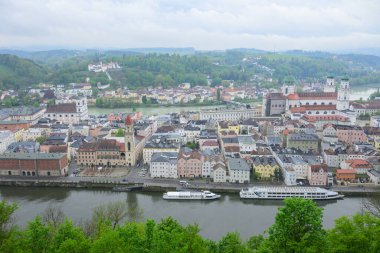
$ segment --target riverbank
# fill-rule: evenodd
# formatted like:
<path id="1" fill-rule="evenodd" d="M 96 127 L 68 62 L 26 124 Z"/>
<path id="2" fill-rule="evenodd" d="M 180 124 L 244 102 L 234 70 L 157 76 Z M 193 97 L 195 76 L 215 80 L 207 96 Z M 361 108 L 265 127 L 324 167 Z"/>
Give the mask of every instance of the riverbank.
<path id="1" fill-rule="evenodd" d="M 112 188 L 121 186 L 126 187 L 135 185 L 135 183 L 131 183 L 125 182 L 100 179 L 71 181 L 67 180 L 31 180 L 9 179 L 0 179 L 0 186 L 17 187 L 62 188 L 69 188 L 76 189 L 80 188 L 87 189 L 107 189 L 111 190 Z M 380 195 L 380 187 L 372 186 L 359 187 L 357 186 L 351 186 L 345 187 L 337 186 L 330 189 L 346 196 L 365 197 L 375 195 Z M 209 190 L 211 187 L 213 192 L 220 193 L 238 193 L 243 187 L 247 187 L 247 185 L 235 185 L 219 187 L 216 185 L 209 185 L 213 187 L 201 186 L 197 186 L 195 185 L 188 189 L 197 190 Z M 144 184 L 142 191 L 145 192 L 163 192 L 176 190 L 177 186 L 173 185 Z"/>
<path id="2" fill-rule="evenodd" d="M 120 106 L 110 107 L 106 107 L 98 106 L 95 104 L 88 104 L 88 108 L 108 109 L 121 109 L 125 108 L 127 109 L 131 109 L 136 108 L 134 109 L 145 108 L 150 108 L 165 107 L 163 108 L 172 107 L 195 107 L 200 106 L 198 107 L 207 106 L 218 106 L 225 105 L 225 102 L 220 101 L 222 102 L 208 103 L 198 103 L 174 104 L 147 104 L 137 103 L 139 104 L 123 104 Z"/>

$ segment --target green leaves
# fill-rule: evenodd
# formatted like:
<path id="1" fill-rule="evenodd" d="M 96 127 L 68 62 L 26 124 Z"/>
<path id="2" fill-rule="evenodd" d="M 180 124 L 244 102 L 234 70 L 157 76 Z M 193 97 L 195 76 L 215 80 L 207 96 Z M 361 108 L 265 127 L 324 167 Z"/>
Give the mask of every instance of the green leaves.
<path id="1" fill-rule="evenodd" d="M 102 205 L 94 210 L 92 233 L 84 234 L 84 229 L 89 229 L 74 224 L 69 220 L 55 223 L 50 219 L 43 219 L 39 216 L 29 222 L 25 230 L 20 230 L 12 224 L 12 218 L 17 206 L 13 204 L 8 204 L 4 201 L 0 201 L 0 252 L 45 253 L 122 253 L 126 252 L 141 253 L 178 253 L 265 253 L 281 252 L 304 253 L 314 252 L 341 253 L 375 253 L 380 252 L 380 219 L 367 213 L 355 215 L 351 218 L 343 217 L 337 220 L 334 228 L 326 232 L 322 227 L 322 210 L 313 201 L 296 198 L 285 199 L 285 206 L 280 208 L 276 216 L 275 223 L 269 228 L 268 235 L 254 235 L 246 241 L 242 240 L 238 232 L 228 233 L 217 242 L 202 238 L 198 225 L 182 225 L 171 217 L 163 219 L 158 223 L 152 220 L 141 223 L 134 221 L 127 221 L 121 226 L 120 222 L 125 216 L 125 205 L 117 202 L 106 205 Z"/>

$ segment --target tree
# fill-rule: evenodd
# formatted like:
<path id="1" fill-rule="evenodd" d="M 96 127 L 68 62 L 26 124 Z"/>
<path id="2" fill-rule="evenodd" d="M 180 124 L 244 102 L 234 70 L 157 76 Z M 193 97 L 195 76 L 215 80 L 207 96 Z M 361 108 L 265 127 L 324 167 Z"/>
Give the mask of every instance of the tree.
<path id="1" fill-rule="evenodd" d="M 221 101 L 221 89 L 217 89 L 217 101 Z"/>
<path id="2" fill-rule="evenodd" d="M 276 168 L 274 172 L 274 177 L 279 183 L 280 179 L 281 181 L 283 177 L 282 172 L 280 168 Z"/>
<path id="3" fill-rule="evenodd" d="M 145 95 L 143 96 L 142 97 L 142 102 L 143 104 L 147 104 L 148 101 L 146 95 Z"/>
<path id="4" fill-rule="evenodd" d="M 63 212 L 62 208 L 57 206 L 49 205 L 45 210 L 42 215 L 42 218 L 43 222 L 51 226 L 54 230 L 58 228 L 60 224 L 62 224 L 65 218 L 64 212 Z"/>
<path id="5" fill-rule="evenodd" d="M 114 136 L 117 137 L 124 137 L 125 134 L 123 129 L 119 128 L 118 129 L 115 133 Z"/>
<path id="6" fill-rule="evenodd" d="M 13 244 L 14 244 L 18 241 L 15 237 L 17 231 L 17 227 L 13 224 L 14 218 L 14 213 L 17 209 L 18 207 L 16 203 L 8 204 L 5 200 L 1 200 L 3 201 L 0 201 L 0 252 L 6 252 L 10 249 L 11 249 Z"/>
<path id="7" fill-rule="evenodd" d="M 36 138 L 36 142 L 38 142 L 40 144 L 44 143 L 46 141 L 46 137 L 42 136 L 40 136 Z"/>
<path id="8" fill-rule="evenodd" d="M 82 229 L 73 225 L 72 221 L 66 219 L 58 228 L 54 235 L 52 239 L 51 248 L 51 252 L 60 252 L 85 253 L 89 252 L 89 242 L 84 233 Z"/>
<path id="9" fill-rule="evenodd" d="M 380 252 L 380 219 L 368 214 L 361 215 L 356 213 L 351 219 L 347 217 L 341 217 L 335 221 L 335 227 L 328 232 L 327 241 L 329 246 L 330 252 L 334 253 L 343 252 L 350 252 L 354 253 L 359 252 Z"/>
<path id="10" fill-rule="evenodd" d="M 297 198 L 288 198 L 284 200 L 285 206 L 279 209 L 275 219 L 275 223 L 269 228 L 269 239 L 268 237 L 270 252 L 303 252 L 303 249 L 308 248 L 308 252 L 324 252 L 325 250 L 324 246 L 325 232 L 322 227 L 322 209 L 316 206 L 316 205 L 312 200 Z"/>
<path id="11" fill-rule="evenodd" d="M 218 246 L 219 252 L 228 253 L 242 252 L 246 252 L 248 251 L 245 247 L 242 242 L 239 234 L 235 232 L 236 233 L 229 233 L 225 236 L 219 241 Z"/>
<path id="12" fill-rule="evenodd" d="M 35 219 L 28 223 L 28 226 L 24 234 L 25 238 L 24 244 L 25 250 L 32 252 L 46 252 L 49 248 L 51 241 L 51 234 L 47 225 L 42 222 L 42 218 L 38 215 Z"/>

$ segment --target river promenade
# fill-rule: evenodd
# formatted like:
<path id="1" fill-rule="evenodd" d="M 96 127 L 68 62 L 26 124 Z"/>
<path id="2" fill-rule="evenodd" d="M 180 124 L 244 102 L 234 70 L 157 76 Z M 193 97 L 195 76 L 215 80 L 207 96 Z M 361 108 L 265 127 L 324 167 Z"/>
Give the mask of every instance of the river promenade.
<path id="1" fill-rule="evenodd" d="M 127 177 L 127 179 L 123 178 L 101 177 L 68 177 L 46 178 L 14 177 L 15 178 L 4 177 L 0 178 L 0 186 L 42 187 L 70 188 L 105 189 L 111 189 L 117 186 L 130 186 L 139 185 L 143 186 L 143 191 L 152 192 L 163 192 L 180 188 L 181 186 L 178 179 L 164 179 L 142 178 L 133 178 Z M 223 183 L 215 183 L 202 180 L 192 180 L 188 182 L 188 189 L 199 190 L 210 190 L 221 193 L 238 193 L 242 188 L 256 186 L 278 186 L 283 184 L 275 183 L 257 183 L 245 184 Z M 330 189 L 348 196 L 357 196 L 380 195 L 380 188 L 372 185 L 351 185 L 347 186 L 334 186 Z"/>

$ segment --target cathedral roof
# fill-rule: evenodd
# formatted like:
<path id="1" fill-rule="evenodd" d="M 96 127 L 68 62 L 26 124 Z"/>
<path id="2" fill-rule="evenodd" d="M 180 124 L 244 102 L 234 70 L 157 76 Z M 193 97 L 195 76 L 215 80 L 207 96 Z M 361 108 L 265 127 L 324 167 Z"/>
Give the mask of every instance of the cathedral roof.
<path id="1" fill-rule="evenodd" d="M 298 93 L 300 100 L 313 100 L 330 99 L 337 98 L 337 93 L 335 92 L 309 92 L 305 93 Z"/>

